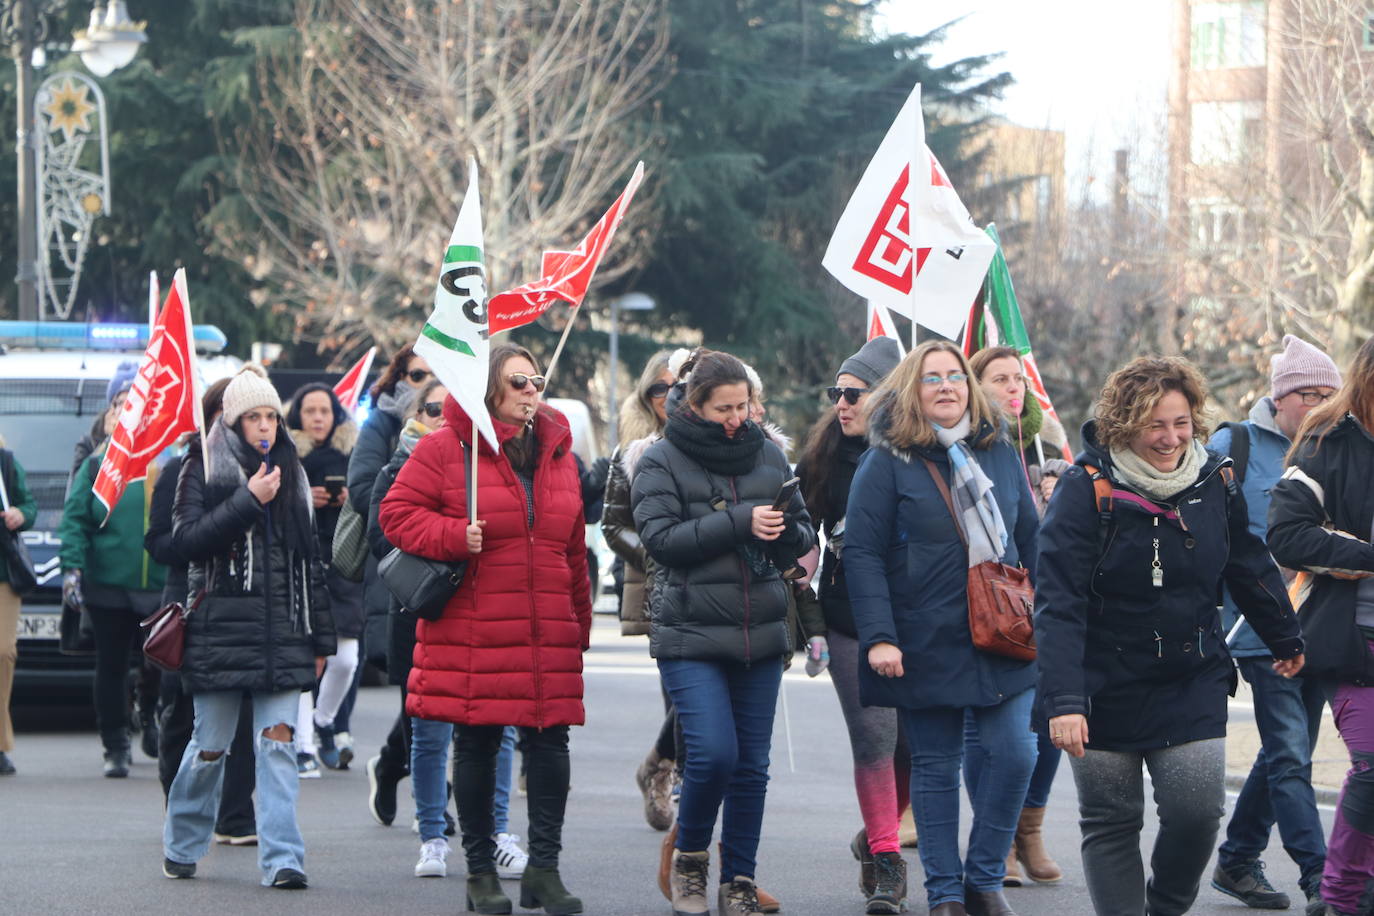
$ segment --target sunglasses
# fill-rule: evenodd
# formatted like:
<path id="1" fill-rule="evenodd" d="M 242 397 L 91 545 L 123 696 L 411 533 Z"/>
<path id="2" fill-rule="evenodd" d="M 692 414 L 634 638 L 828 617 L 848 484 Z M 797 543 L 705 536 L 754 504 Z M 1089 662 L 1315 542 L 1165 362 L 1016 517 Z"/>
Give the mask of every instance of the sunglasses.
<path id="1" fill-rule="evenodd" d="M 433 374 L 427 370 L 415 369 L 407 372 L 406 374 L 410 381 L 415 384 L 419 384 L 423 382 Z"/>
<path id="2" fill-rule="evenodd" d="M 536 392 L 541 392 L 545 389 L 546 383 L 546 378 L 541 375 L 528 376 L 522 373 L 513 373 L 508 376 L 508 380 L 514 390 L 523 391 L 528 384 L 533 384 Z"/>
<path id="3" fill-rule="evenodd" d="M 869 393 L 869 389 L 862 389 L 850 387 L 837 387 L 833 386 L 825 389 L 825 393 L 830 403 L 837 404 L 842 397 L 850 405 L 856 405 L 861 397 Z"/>
<path id="4" fill-rule="evenodd" d="M 648 388 L 647 393 L 651 399 L 660 399 L 666 397 L 671 388 L 669 384 L 661 381 L 655 383 Z"/>
<path id="5" fill-rule="evenodd" d="M 430 418 L 439 418 L 442 414 L 443 401 L 434 401 L 432 402 L 427 402 L 423 404 L 423 410 L 426 416 Z"/>

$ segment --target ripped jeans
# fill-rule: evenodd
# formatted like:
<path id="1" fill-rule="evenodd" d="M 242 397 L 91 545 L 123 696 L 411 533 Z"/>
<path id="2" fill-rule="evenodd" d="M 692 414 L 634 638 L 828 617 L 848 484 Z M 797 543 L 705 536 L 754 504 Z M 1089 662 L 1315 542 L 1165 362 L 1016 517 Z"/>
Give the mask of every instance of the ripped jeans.
<path id="1" fill-rule="evenodd" d="M 195 726 L 168 795 L 163 840 L 165 858 L 181 863 L 196 863 L 209 849 L 219 805 L 225 767 L 223 754 L 214 760 L 201 759 L 201 752 L 228 752 L 236 729 L 242 694 L 241 690 L 194 694 Z M 256 812 L 259 863 L 263 885 L 269 885 L 277 870 L 288 867 L 303 870 L 304 846 L 295 814 L 299 785 L 295 749 L 290 737 L 284 742 L 265 737 L 265 731 L 282 724 L 295 729 L 299 689 L 272 693 L 252 692 L 256 758 Z"/>

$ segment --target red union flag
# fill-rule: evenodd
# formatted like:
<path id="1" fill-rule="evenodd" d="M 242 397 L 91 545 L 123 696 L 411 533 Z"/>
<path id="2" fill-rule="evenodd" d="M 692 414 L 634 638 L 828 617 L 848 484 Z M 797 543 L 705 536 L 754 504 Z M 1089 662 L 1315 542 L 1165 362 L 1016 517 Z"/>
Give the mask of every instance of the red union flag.
<path id="1" fill-rule="evenodd" d="M 356 409 L 362 394 L 377 348 L 373 346 L 341 379 L 332 389 L 344 408 L 350 412 Z"/>
<path id="2" fill-rule="evenodd" d="M 868 328 L 866 340 L 871 340 L 881 337 L 889 337 L 897 341 L 899 352 L 905 353 L 900 338 L 892 324 L 890 316 L 884 306 L 877 305 L 870 301 L 868 305 Z"/>
<path id="3" fill-rule="evenodd" d="M 849 289 L 879 305 L 888 307 L 949 338 L 956 336 L 966 319 L 968 309 L 979 289 L 996 246 L 972 222 L 940 164 L 925 146 L 918 85 L 903 107 L 868 166 L 838 222 L 822 261 L 824 267 Z M 920 181 L 910 182 L 913 161 Z"/>
<path id="4" fill-rule="evenodd" d="M 643 177 L 643 163 L 639 162 L 623 192 L 573 251 L 545 251 L 542 258 L 540 279 L 492 296 L 488 302 L 489 329 L 491 334 L 533 322 L 556 302 L 563 301 L 575 308 L 579 306 L 586 294 L 593 276 L 619 224 Z"/>
<path id="5" fill-rule="evenodd" d="M 92 488 L 94 494 L 106 508 L 108 514 L 118 502 L 130 482 L 145 479 L 149 465 L 158 454 L 184 432 L 196 430 L 200 424 L 200 406 L 196 391 L 192 324 L 187 303 L 184 270 L 178 269 L 172 288 L 153 328 L 144 357 L 116 424 Z"/>

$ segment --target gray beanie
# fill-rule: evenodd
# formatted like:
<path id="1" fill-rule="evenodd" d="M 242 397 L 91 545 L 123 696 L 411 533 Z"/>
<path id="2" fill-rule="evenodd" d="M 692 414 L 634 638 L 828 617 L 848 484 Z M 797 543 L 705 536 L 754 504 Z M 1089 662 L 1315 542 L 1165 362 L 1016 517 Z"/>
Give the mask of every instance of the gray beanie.
<path id="1" fill-rule="evenodd" d="M 1277 400 L 1301 388 L 1322 387 L 1339 388 L 1342 383 L 1340 374 L 1333 360 L 1323 351 L 1290 333 L 1283 338 L 1284 351 L 1271 357 L 1271 397 Z"/>
<path id="2" fill-rule="evenodd" d="M 874 338 L 866 342 L 860 350 L 842 363 L 836 374 L 836 380 L 840 374 L 851 374 L 873 387 L 896 368 L 901 358 L 899 344 L 893 339 L 885 336 Z"/>

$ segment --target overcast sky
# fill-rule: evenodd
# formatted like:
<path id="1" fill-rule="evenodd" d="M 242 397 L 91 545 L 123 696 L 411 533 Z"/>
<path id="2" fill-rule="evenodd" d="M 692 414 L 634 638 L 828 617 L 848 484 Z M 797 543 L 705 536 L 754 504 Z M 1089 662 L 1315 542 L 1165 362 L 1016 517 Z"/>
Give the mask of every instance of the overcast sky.
<path id="1" fill-rule="evenodd" d="M 961 16 L 934 58 L 936 64 L 973 55 L 1003 52 L 997 67 L 1009 71 L 1017 81 L 992 108 L 1017 124 L 1066 130 L 1069 194 L 1075 194 L 1083 176 L 1095 173 L 1105 177 L 1112 167 L 1112 151 L 1119 146 L 1131 147 L 1142 161 L 1162 155 L 1163 125 L 1170 58 L 1169 0 L 1136 0 L 1130 3 L 1097 0 L 887 0 L 883 22 L 890 31 L 921 34 Z"/>

